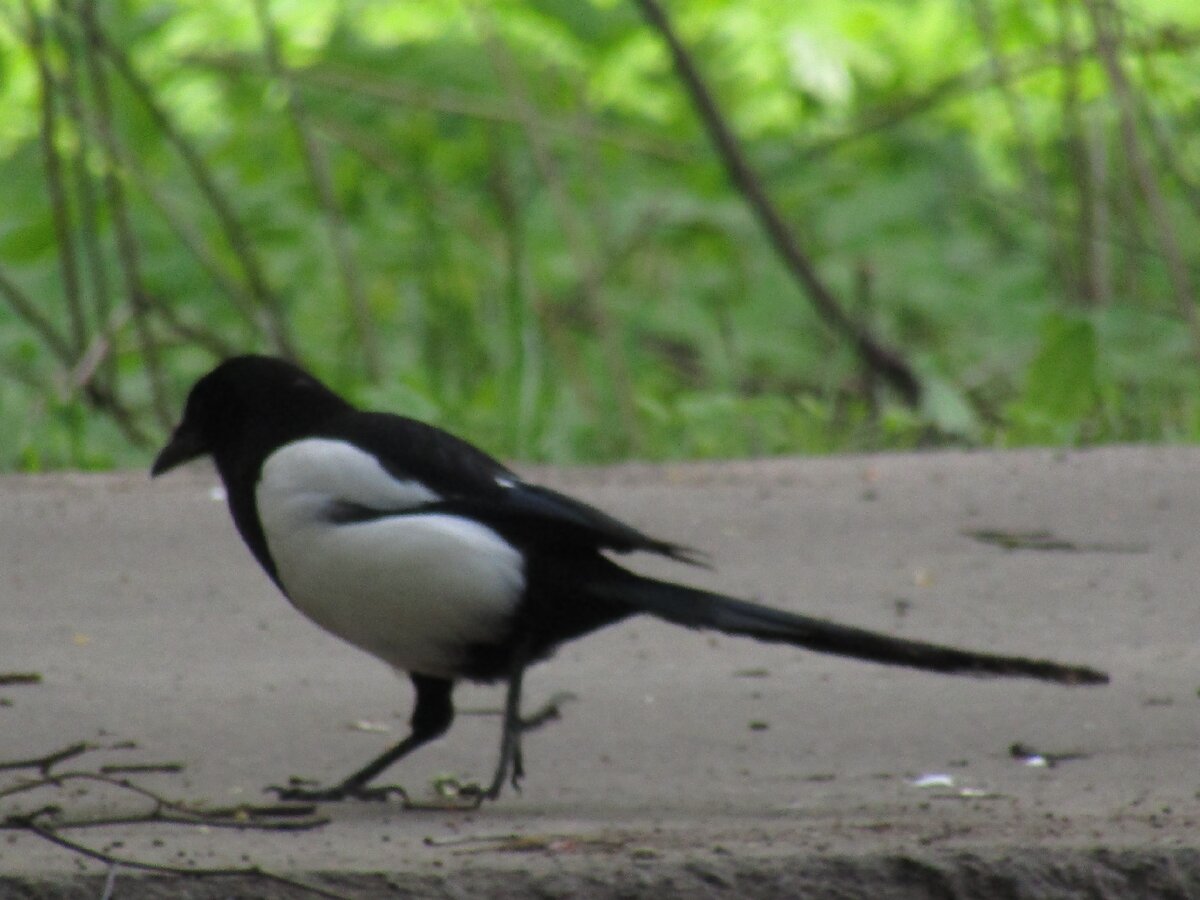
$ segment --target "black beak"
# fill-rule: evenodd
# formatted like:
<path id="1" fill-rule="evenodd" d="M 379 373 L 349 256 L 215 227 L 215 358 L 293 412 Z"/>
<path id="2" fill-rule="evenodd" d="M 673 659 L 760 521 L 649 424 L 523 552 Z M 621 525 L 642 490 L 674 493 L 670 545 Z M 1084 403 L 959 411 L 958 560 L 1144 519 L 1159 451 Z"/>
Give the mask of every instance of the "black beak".
<path id="1" fill-rule="evenodd" d="M 208 449 L 198 435 L 181 423 L 176 429 L 167 445 L 159 453 L 151 466 L 151 476 L 155 477 L 178 466 L 208 453 Z"/>

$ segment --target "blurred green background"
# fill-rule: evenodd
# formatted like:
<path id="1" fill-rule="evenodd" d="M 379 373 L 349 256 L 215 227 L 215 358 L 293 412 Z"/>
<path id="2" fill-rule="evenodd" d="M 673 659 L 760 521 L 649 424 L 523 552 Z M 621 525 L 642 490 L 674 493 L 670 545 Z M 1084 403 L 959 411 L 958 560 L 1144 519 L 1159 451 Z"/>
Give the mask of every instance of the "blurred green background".
<path id="1" fill-rule="evenodd" d="M 895 352 L 921 383 L 913 404 L 864 363 L 853 342 L 818 316 L 724 164 L 644 2 L 616 0 L 5 0 L 0 22 L 0 471 L 145 466 L 192 382 L 224 355 L 252 350 L 290 354 L 359 403 L 432 420 L 507 458 L 563 462 L 739 456 L 938 446 L 1080 445 L 1116 441 L 1196 441 L 1200 436 L 1200 6 L 1193 0 L 891 0 L 659 0 L 759 185 L 845 315 Z"/>

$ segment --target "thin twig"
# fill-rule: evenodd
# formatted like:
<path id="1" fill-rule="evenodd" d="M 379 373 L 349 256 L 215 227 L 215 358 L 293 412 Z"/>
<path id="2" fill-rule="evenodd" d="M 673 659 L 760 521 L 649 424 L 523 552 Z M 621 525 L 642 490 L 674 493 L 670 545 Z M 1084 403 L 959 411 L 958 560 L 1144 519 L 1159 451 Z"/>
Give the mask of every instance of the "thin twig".
<path id="1" fill-rule="evenodd" d="M 4 672 L 0 673 L 0 686 L 25 685 L 34 685 L 41 684 L 43 680 L 41 673 L 29 671 L 31 672 Z"/>
<path id="2" fill-rule="evenodd" d="M 136 70 L 123 50 L 112 42 L 97 23 L 96 35 L 97 45 L 146 110 L 167 141 L 175 148 L 201 194 L 212 209 L 222 228 L 228 245 L 241 267 L 251 294 L 258 302 L 265 332 L 275 351 L 289 358 L 296 359 L 296 352 L 283 306 L 279 298 L 270 288 L 252 242 L 224 191 L 219 186 L 208 165 L 194 144 L 176 125 L 173 119 L 157 100 L 151 87 Z M 223 285 L 233 300 L 243 300 L 243 293 L 223 281 Z M 253 313 L 243 303 L 239 308 L 254 324 L 258 324 Z M 197 256 L 203 264 L 206 257 Z"/>
<path id="3" fill-rule="evenodd" d="M 25 0 L 25 8 L 28 20 L 28 45 L 36 63 L 40 88 L 40 135 L 43 161 L 65 297 L 70 325 L 70 343 L 73 353 L 80 353 L 86 340 L 86 328 L 81 297 L 77 258 L 69 206 L 62 173 L 62 162 L 56 145 L 57 117 L 55 98 L 55 80 L 51 71 L 45 35 L 40 15 L 34 7 L 32 0 Z"/>
<path id="4" fill-rule="evenodd" d="M 119 152 L 112 125 L 113 113 L 107 78 L 97 52 L 99 28 L 96 18 L 96 0 L 82 0 L 81 19 L 86 38 L 84 45 L 89 78 L 94 94 L 99 138 L 106 157 L 104 180 L 106 198 L 114 221 L 118 258 L 150 390 L 152 407 L 161 426 L 168 427 L 172 422 L 172 412 L 168 405 L 163 371 L 156 338 L 149 320 L 149 306 L 140 273 L 139 249 L 121 181 L 118 176 Z"/>
<path id="5" fill-rule="evenodd" d="M 1156 115 L 1150 102 L 1139 103 L 1141 116 L 1164 170 L 1173 177 L 1182 190 L 1183 196 L 1191 207 L 1194 214 L 1200 214 L 1200 181 L 1186 172 L 1184 163 L 1172 142 L 1172 137 L 1160 116 Z"/>
<path id="6" fill-rule="evenodd" d="M 1119 11 L 1109 0 L 1082 0 L 1092 22 L 1097 48 L 1111 88 L 1116 106 L 1120 131 L 1128 161 L 1156 228 L 1178 311 L 1191 332 L 1194 353 L 1200 360 L 1200 318 L 1187 264 L 1171 215 L 1153 170 L 1141 146 L 1137 132 L 1134 90 L 1119 59 Z"/>
<path id="7" fill-rule="evenodd" d="M 80 781 L 96 783 L 134 794 L 153 803 L 152 820 L 183 824 L 202 822 L 223 827 L 292 830 L 307 830 L 327 823 L 327 817 L 314 815 L 315 806 L 287 804 L 246 805 L 206 808 L 168 799 L 161 794 L 124 778 L 100 771 L 81 770 L 56 773 L 49 771 L 57 763 L 86 751 L 98 749 L 95 745 L 79 744 L 41 759 L 10 762 L 0 767 L 5 769 L 38 768 L 42 777 L 0 789 L 0 798 Z M 108 824 L 108 820 L 90 819 L 71 822 L 69 827 L 88 827 L 101 824 Z M 55 827 L 67 827 L 56 823 Z"/>
<path id="8" fill-rule="evenodd" d="M 390 106 L 418 108 L 444 114 L 504 124 L 526 125 L 519 109 L 500 98 L 443 86 L 431 88 L 424 84 L 389 78 L 385 81 L 377 80 L 369 73 L 337 68 L 326 62 L 290 73 L 295 83 L 311 91 L 319 90 L 379 101 Z M 688 163 L 696 160 L 698 153 L 677 143 L 610 127 L 596 129 L 586 133 L 573 119 L 563 120 L 544 116 L 542 124 L 547 130 L 586 139 L 590 135 L 593 139 L 629 152 L 673 163 Z M 185 57 L 184 62 L 227 73 L 260 72 L 263 64 L 256 59 L 237 54 L 195 53 Z"/>
<path id="9" fill-rule="evenodd" d="M 37 769 L 44 778 L 48 777 L 51 769 L 60 762 L 74 758 L 92 750 L 97 749 L 96 745 L 85 742 L 76 742 L 62 749 L 48 753 L 40 757 L 0 762 L 0 771 L 10 771 L 24 769 Z"/>
<path id="10" fill-rule="evenodd" d="M 96 384 L 85 384 L 84 393 L 90 403 L 96 408 L 108 414 L 112 420 L 133 447 L 142 449 L 153 446 L 154 442 L 142 426 L 138 417 L 110 388 Z"/>
<path id="11" fill-rule="evenodd" d="M 58 360 L 65 365 L 70 365 L 72 360 L 72 351 L 66 339 L 58 333 L 53 324 L 42 314 L 37 305 L 6 272 L 0 264 L 0 293 L 7 301 L 10 308 L 38 334 L 42 341 Z"/>
<path id="12" fill-rule="evenodd" d="M 112 148 L 116 154 L 121 173 L 132 181 L 160 215 L 201 267 L 207 272 L 213 281 L 233 302 L 234 307 L 256 333 L 260 326 L 256 300 L 225 268 L 207 246 L 204 238 L 185 213 L 178 209 L 167 193 L 160 188 L 145 171 L 135 156 L 114 134 Z M 156 311 L 168 328 L 203 346 L 218 358 L 229 356 L 234 352 L 229 344 L 214 330 L 196 326 L 184 326 L 171 306 L 151 295 L 144 294 L 145 307 Z M 91 117 L 85 117 L 82 130 L 91 129 L 99 133 L 100 123 Z"/>
<path id="13" fill-rule="evenodd" d="M 530 328 L 530 292 L 525 288 L 527 278 L 524 207 L 514 185 L 514 177 L 503 130 L 497 126 L 487 131 L 488 168 L 484 182 L 498 218 L 503 249 L 504 279 L 500 294 L 503 299 L 503 317 L 508 355 L 502 370 L 510 375 L 508 383 L 512 391 L 510 407 L 512 414 L 507 418 L 515 441 L 514 451 L 520 456 L 526 449 L 526 429 L 533 397 L 528 388 L 541 379 L 531 378 L 540 368 L 533 358 L 535 348 L 531 339 L 536 331 Z"/>
<path id="14" fill-rule="evenodd" d="M 106 874 L 105 882 L 101 898 L 101 900 L 112 900 L 116 885 L 116 880 L 119 869 L 119 865 L 114 863 L 109 865 Z"/>
<path id="15" fill-rule="evenodd" d="M 1078 202 L 1073 275 L 1069 288 L 1074 299 L 1091 304 L 1101 304 L 1098 288 L 1099 280 L 1094 258 L 1098 196 L 1097 185 L 1093 179 L 1094 169 L 1082 111 L 1081 88 L 1081 59 L 1076 51 L 1073 21 L 1074 0 L 1056 0 L 1058 19 L 1058 41 L 1062 87 L 1060 96 L 1064 150 L 1068 160 L 1068 176 L 1073 182 Z"/>
<path id="16" fill-rule="evenodd" d="M 541 126 L 539 113 L 510 50 L 494 26 L 489 14 L 480 6 L 474 6 L 475 19 L 482 31 L 496 71 L 512 97 L 525 125 L 525 132 L 535 167 L 548 192 L 578 275 L 577 295 L 587 309 L 589 317 L 595 325 L 606 366 L 613 381 L 621 427 L 628 442 L 636 449 L 639 433 L 632 378 L 618 328 L 609 315 L 601 298 L 600 264 L 591 248 L 593 242 L 586 233 L 569 198 L 566 182 Z"/>
<path id="17" fill-rule="evenodd" d="M 290 73 L 281 56 L 278 35 L 269 10 L 269 0 L 255 0 L 254 5 L 262 36 L 264 56 L 269 70 L 285 90 L 287 108 L 307 172 L 322 213 L 348 303 L 365 372 L 370 381 L 378 382 L 383 374 L 376 326 L 373 321 L 352 247 L 349 230 L 335 192 L 324 150 L 309 126 L 305 107 L 293 85 Z"/>
<path id="18" fill-rule="evenodd" d="M 106 776 L 153 773 L 177 773 L 182 771 L 185 767 L 183 763 L 177 762 L 159 763 L 106 764 L 99 767 L 99 773 Z"/>
<path id="19" fill-rule="evenodd" d="M 1013 73 L 1009 69 L 1007 58 L 1002 49 L 991 0 L 971 0 L 971 7 L 976 26 L 989 56 L 994 84 L 999 93 L 1013 127 L 1017 154 L 1029 186 L 1030 197 L 1035 214 L 1044 228 L 1047 239 L 1048 263 L 1063 288 L 1069 290 L 1071 283 L 1069 258 L 1064 246 L 1057 212 L 1052 201 L 1049 182 L 1038 156 L 1036 140 L 1027 109 L 1015 86 Z"/>
<path id="20" fill-rule="evenodd" d="M 110 866 L 118 866 L 138 870 L 194 878 L 217 877 L 242 877 L 259 878 L 309 892 L 317 896 L 339 900 L 349 900 L 348 895 L 332 892 L 290 877 L 269 871 L 258 866 L 238 867 L 190 867 L 156 863 L 116 855 L 91 847 L 58 834 L 55 829 L 42 826 L 36 820 L 35 815 L 25 817 L 9 817 L 4 826 L 22 830 L 60 847 Z"/>
<path id="21" fill-rule="evenodd" d="M 445 87 L 434 89 L 393 80 L 381 83 L 359 73 L 340 72 L 323 65 L 297 75 L 305 84 L 376 99 L 394 105 L 410 106 L 488 121 L 529 126 L 530 121 L 519 104 L 505 105 L 497 103 L 493 98 Z M 674 144 L 626 131 L 616 131 L 610 128 L 581 127 L 576 120 L 562 120 L 539 115 L 538 127 L 582 140 L 590 139 L 635 153 L 674 163 L 694 162 L 696 153 Z"/>
<path id="22" fill-rule="evenodd" d="M 88 162 L 91 155 L 91 136 L 85 124 L 87 120 L 81 91 L 86 79 L 79 65 L 85 41 L 67 26 L 69 21 L 77 17 L 73 7 L 74 0 L 56 0 L 57 15 L 55 23 L 60 43 L 65 51 L 66 75 L 62 85 L 69 115 L 76 125 L 78 141 L 72 156 L 75 179 L 75 193 L 78 199 L 81 239 L 88 272 L 93 305 L 93 317 L 101 329 L 98 338 L 109 348 L 102 363 L 103 381 L 115 398 L 117 393 L 116 332 L 111 326 L 113 311 L 108 269 L 100 241 L 100 204 Z"/>
<path id="23" fill-rule="evenodd" d="M 994 81 L 995 60 L 988 60 L 969 69 L 945 76 L 927 86 L 921 93 L 888 100 L 888 104 L 865 108 L 856 115 L 846 130 L 807 142 L 800 146 L 798 154 L 802 161 L 812 160 L 830 153 L 846 144 L 895 127 L 916 116 L 925 114 L 960 96 L 986 88 Z M 1002 63 L 1013 83 L 1041 73 L 1048 69 L 1061 69 L 1063 62 L 1060 48 L 1044 46 L 1017 53 L 1003 54 Z M 1157 54 L 1182 55 L 1200 45 L 1200 30 L 1172 31 L 1169 37 L 1157 34 L 1130 43 L 1131 49 L 1144 55 Z M 1075 62 L 1095 56 L 1094 47 L 1084 46 L 1074 50 Z"/>
<path id="24" fill-rule="evenodd" d="M 911 405 L 917 405 L 921 395 L 921 385 L 912 367 L 896 349 L 886 346 L 862 324 L 853 320 L 845 311 L 771 201 L 703 80 L 689 53 L 680 40 L 661 5 L 655 0 L 634 0 L 651 26 L 655 28 L 669 48 L 676 70 L 705 126 L 731 181 L 740 191 L 759 220 L 775 249 L 795 279 L 806 291 L 819 316 L 837 333 L 849 339 L 863 359 Z"/>
<path id="25" fill-rule="evenodd" d="M 266 870 L 259 866 L 201 868 L 157 863 L 117 856 L 64 836 L 63 829 L 84 829 L 122 825 L 155 824 L 278 831 L 297 831 L 320 827 L 328 823 L 328 817 L 314 815 L 315 807 L 291 805 L 238 806 L 207 809 L 172 800 L 123 778 L 88 770 L 54 773 L 50 770 L 60 762 L 101 747 L 85 742 L 79 742 L 37 758 L 0 762 L 0 770 L 38 769 L 42 777 L 0 789 L 0 799 L 46 788 L 61 788 L 68 783 L 82 781 L 103 784 L 150 801 L 154 805 L 148 812 L 132 815 L 112 815 L 73 819 L 64 816 L 60 806 L 49 804 L 30 812 L 16 812 L 0 817 L 0 830 L 23 831 L 77 854 L 106 864 L 110 868 L 105 890 L 110 888 L 116 867 L 194 878 L 209 877 L 243 877 L 264 879 L 326 897 L 338 898 L 342 895 Z"/>
<path id="26" fill-rule="evenodd" d="M 59 335 L 50 322 L 41 314 L 33 300 L 9 277 L 0 265 L 0 293 L 8 302 L 9 307 L 40 336 L 43 342 L 69 373 L 75 369 L 72 351 L 63 337 Z M 93 407 L 109 415 L 131 444 L 137 447 L 147 447 L 152 441 L 138 423 L 136 416 L 120 399 L 110 386 L 90 382 L 83 385 L 84 395 Z M 86 347 L 83 358 L 87 357 Z"/>
<path id="27" fill-rule="evenodd" d="M 118 140 L 115 145 L 122 171 L 133 183 L 157 211 L 185 248 L 219 288 L 225 293 L 240 316 L 257 332 L 262 326 L 263 313 L 262 304 L 227 270 L 208 246 L 204 237 L 194 223 L 191 215 L 179 209 L 170 195 L 155 183 L 136 157 Z M 282 350 L 272 328 L 266 328 L 268 338 L 276 349 Z"/>

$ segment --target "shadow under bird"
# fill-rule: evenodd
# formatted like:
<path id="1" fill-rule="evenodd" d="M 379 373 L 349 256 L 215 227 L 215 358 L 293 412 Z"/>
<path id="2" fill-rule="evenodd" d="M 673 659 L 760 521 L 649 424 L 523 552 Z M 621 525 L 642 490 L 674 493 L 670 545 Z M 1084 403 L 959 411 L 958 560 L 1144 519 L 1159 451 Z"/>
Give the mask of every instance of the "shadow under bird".
<path id="1" fill-rule="evenodd" d="M 193 385 L 179 425 L 152 465 L 155 477 L 196 457 L 211 456 L 226 489 L 234 523 L 254 557 L 293 605 L 320 626 L 409 675 L 416 694 L 409 736 L 338 784 L 323 789 L 294 785 L 274 789 L 284 798 L 313 801 L 385 797 L 390 789 L 370 786 L 385 768 L 446 732 L 455 718 L 451 692 L 458 679 L 507 683 L 499 759 L 490 785 L 476 789 L 476 798 L 495 799 L 508 779 L 516 786 L 523 775 L 521 734 L 545 717 L 521 718 L 521 682 L 528 665 L 550 657 L 559 645 L 631 616 L 645 613 L 688 628 L 708 629 L 891 665 L 959 675 L 1025 677 L 1071 685 L 1106 684 L 1108 676 L 1091 668 L 972 651 L 883 635 L 632 573 L 611 557 L 641 550 L 691 564 L 703 563 L 697 551 L 652 537 L 572 497 L 529 482 L 474 446 L 442 430 L 398 415 L 358 410 L 311 375 L 289 362 L 264 356 L 240 356 L 223 362 Z"/>

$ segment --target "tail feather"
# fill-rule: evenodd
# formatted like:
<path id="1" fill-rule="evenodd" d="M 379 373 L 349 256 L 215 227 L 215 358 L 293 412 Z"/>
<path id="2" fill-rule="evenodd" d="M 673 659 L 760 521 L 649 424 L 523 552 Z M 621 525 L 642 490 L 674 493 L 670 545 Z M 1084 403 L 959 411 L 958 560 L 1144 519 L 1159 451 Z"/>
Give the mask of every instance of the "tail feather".
<path id="1" fill-rule="evenodd" d="M 821 619 L 796 614 L 681 585 L 632 575 L 596 587 L 604 599 L 625 604 L 673 623 L 692 628 L 706 628 L 765 641 L 785 643 L 825 653 L 855 658 L 885 664 L 944 673 L 989 677 L 1025 677 L 1071 685 L 1092 685 L 1108 683 L 1108 674 L 1086 667 L 1061 664 L 1053 661 L 975 652 L 942 645 L 898 638 Z"/>

